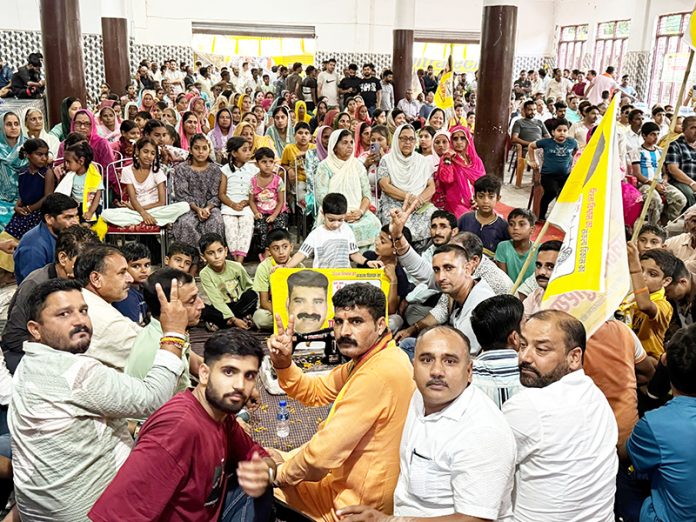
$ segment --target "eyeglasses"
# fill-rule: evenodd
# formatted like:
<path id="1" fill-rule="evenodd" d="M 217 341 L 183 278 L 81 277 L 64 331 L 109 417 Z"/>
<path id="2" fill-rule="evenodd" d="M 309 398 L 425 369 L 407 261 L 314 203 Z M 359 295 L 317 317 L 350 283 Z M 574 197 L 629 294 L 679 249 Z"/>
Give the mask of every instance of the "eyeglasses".
<path id="1" fill-rule="evenodd" d="M 75 127 L 87 127 L 91 126 L 91 122 L 87 121 L 85 122 L 75 121 L 74 124 Z"/>
<path id="2" fill-rule="evenodd" d="M 458 136 L 456 137 L 452 137 L 452 141 L 467 141 L 465 136 Z"/>
<path id="3" fill-rule="evenodd" d="M 409 137 L 399 136 L 399 141 L 405 143 L 412 143 L 416 141 L 416 138 L 414 137 Z"/>

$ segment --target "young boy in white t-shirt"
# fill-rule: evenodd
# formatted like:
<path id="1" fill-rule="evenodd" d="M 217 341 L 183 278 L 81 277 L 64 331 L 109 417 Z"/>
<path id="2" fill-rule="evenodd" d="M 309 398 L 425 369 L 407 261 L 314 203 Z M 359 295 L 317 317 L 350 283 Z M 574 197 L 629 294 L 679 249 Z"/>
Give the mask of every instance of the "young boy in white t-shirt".
<path id="1" fill-rule="evenodd" d="M 382 268 L 382 263 L 376 260 L 369 261 L 359 252 L 353 231 L 345 221 L 347 212 L 347 201 L 344 195 L 337 193 L 331 193 L 326 195 L 322 203 L 323 219 L 323 224 L 314 229 L 307 237 L 297 253 L 288 261 L 285 267 L 293 268 L 299 265 L 307 257 L 314 255 L 313 268 L 350 268 L 351 260 L 357 264 L 365 264 L 372 268 Z"/>

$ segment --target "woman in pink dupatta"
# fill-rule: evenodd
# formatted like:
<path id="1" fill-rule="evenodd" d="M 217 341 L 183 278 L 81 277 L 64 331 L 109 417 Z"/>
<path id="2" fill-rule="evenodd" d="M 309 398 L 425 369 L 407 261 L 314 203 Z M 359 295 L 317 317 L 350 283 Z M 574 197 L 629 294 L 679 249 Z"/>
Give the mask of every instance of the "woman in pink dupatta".
<path id="1" fill-rule="evenodd" d="M 435 186 L 435 194 L 432 201 L 438 208 L 448 211 L 458 217 L 471 209 L 471 202 L 473 195 L 473 183 L 479 178 L 485 175 L 485 168 L 476 151 L 471 134 L 468 128 L 458 125 L 450 129 L 450 149 L 441 156 L 439 164 L 434 176 Z"/>

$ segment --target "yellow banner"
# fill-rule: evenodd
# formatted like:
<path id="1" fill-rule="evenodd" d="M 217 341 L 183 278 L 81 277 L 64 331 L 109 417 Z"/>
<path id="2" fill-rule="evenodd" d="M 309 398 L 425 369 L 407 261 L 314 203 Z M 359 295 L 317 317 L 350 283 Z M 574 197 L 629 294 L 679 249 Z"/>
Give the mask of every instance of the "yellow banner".
<path id="1" fill-rule="evenodd" d="M 583 322 L 589 336 L 612 315 L 630 289 L 630 280 L 628 271 L 620 180 L 619 159 L 616 136 L 616 117 L 619 97 L 615 96 L 605 116 L 574 167 L 548 219 L 552 223 L 563 229 L 566 233 L 556 266 L 544 295 L 541 308 L 564 310 Z"/>
<path id="2" fill-rule="evenodd" d="M 273 313 L 279 314 L 285 326 L 290 315 L 295 315 L 295 332 L 299 334 L 310 334 L 333 327 L 333 311 L 332 295 L 345 286 L 356 283 L 368 283 L 382 289 L 387 298 L 389 291 L 389 281 L 382 269 L 341 269 L 279 268 L 270 277 Z M 278 330 L 275 324 L 273 330 Z"/>

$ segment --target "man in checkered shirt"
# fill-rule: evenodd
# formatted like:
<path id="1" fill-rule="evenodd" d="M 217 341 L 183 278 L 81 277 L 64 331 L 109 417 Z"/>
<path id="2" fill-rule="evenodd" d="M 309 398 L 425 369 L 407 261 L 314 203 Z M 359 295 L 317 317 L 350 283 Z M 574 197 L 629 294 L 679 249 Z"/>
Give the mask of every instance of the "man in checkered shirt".
<path id="1" fill-rule="evenodd" d="M 694 192 L 696 189 L 696 116 L 687 116 L 682 123 L 683 135 L 670 144 L 665 160 L 665 164 L 667 168 L 670 178 L 670 183 L 680 190 L 687 198 L 687 209 L 696 203 L 696 196 Z"/>

